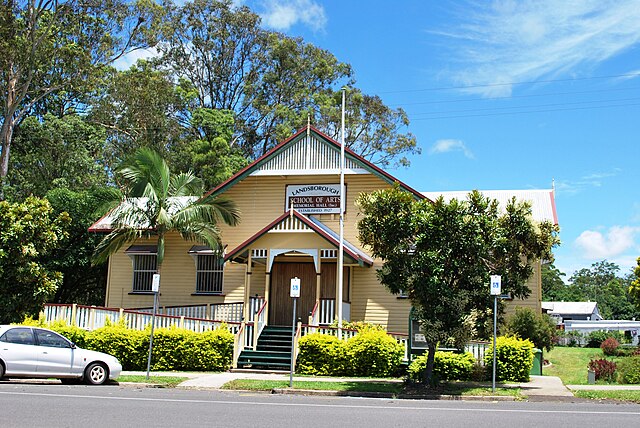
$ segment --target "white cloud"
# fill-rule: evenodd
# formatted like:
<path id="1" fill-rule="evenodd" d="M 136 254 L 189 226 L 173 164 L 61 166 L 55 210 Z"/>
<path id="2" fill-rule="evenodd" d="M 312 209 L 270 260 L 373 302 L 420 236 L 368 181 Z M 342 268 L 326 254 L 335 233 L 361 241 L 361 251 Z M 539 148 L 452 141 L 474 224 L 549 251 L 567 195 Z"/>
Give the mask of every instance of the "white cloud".
<path id="1" fill-rule="evenodd" d="M 483 87 L 469 88 L 468 91 L 490 96 L 511 95 L 512 83 L 548 79 L 570 74 L 579 67 L 594 66 L 632 47 L 640 41 L 640 8 L 635 1 L 601 0 L 567 1 L 547 0 L 520 2 L 501 0 L 491 2 L 470 2 L 460 13 L 461 25 L 452 30 L 436 33 L 449 39 L 450 45 L 458 54 L 457 60 L 463 68 L 452 74 L 456 84 L 471 86 L 488 85 Z"/>
<path id="2" fill-rule="evenodd" d="M 451 152 L 462 152 L 465 157 L 472 159 L 475 158 L 473 154 L 466 146 L 461 140 L 449 139 L 442 139 L 435 142 L 433 146 L 429 150 L 429 154 L 437 154 Z"/>
<path id="3" fill-rule="evenodd" d="M 297 23 L 302 23 L 307 25 L 317 32 L 324 29 L 327 22 L 324 7 L 312 0 L 266 0 L 263 2 L 265 11 L 260 14 L 265 25 L 274 29 L 283 31 L 287 30 Z"/>
<path id="4" fill-rule="evenodd" d="M 147 59 L 159 56 L 159 52 L 154 48 L 149 48 L 145 49 L 138 49 L 130 52 L 120 58 L 113 64 L 116 69 L 121 70 L 125 70 L 129 69 L 132 65 L 136 64 L 139 59 Z"/>
<path id="5" fill-rule="evenodd" d="M 613 168 L 611 171 L 597 172 L 585 175 L 575 180 L 558 180 L 555 184 L 556 191 L 561 194 L 577 194 L 586 189 L 602 187 L 603 183 L 606 179 L 617 176 L 623 171 L 618 168 Z"/>
<path id="6" fill-rule="evenodd" d="M 623 253 L 636 247 L 635 238 L 638 233 L 640 233 L 640 228 L 629 226 L 613 226 L 603 233 L 599 231 L 587 230 L 581 233 L 575 241 L 575 245 L 582 253 L 582 258 L 594 260 L 609 259 L 623 255 Z"/>

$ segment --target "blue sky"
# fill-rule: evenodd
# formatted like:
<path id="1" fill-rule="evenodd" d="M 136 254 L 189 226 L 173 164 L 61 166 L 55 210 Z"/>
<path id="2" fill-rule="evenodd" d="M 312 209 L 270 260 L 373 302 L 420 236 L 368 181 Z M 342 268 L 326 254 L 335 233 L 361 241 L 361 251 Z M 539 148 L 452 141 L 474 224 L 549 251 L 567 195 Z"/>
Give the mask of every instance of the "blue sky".
<path id="1" fill-rule="evenodd" d="M 420 191 L 484 189 L 549 189 L 555 179 L 557 209 L 561 228 L 562 245 L 556 249 L 556 266 L 568 274 L 603 258 L 618 264 L 626 274 L 640 255 L 640 30 L 640 8 L 635 1 L 440 1 L 392 1 L 246 0 L 245 4 L 261 15 L 265 27 L 298 37 L 328 50 L 354 67 L 357 84 L 365 93 L 380 95 L 388 106 L 403 108 L 412 120 L 408 130 L 416 136 L 422 153 L 411 158 L 411 168 L 389 171 Z"/>

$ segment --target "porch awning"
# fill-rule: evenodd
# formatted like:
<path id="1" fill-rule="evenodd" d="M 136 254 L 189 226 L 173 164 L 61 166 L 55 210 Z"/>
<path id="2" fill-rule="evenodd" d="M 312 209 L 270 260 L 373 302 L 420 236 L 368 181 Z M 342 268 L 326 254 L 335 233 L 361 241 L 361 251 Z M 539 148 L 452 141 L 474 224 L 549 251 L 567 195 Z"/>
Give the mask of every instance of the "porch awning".
<path id="1" fill-rule="evenodd" d="M 272 230 L 276 230 L 281 231 L 285 229 L 294 232 L 313 232 L 320 236 L 333 246 L 339 249 L 339 235 L 317 219 L 312 217 L 308 217 L 300 213 L 294 209 L 286 212 L 230 252 L 226 254 L 225 261 L 229 260 L 241 262 L 246 262 L 251 245 L 261 237 Z M 370 256 L 346 240 L 344 240 L 344 254 L 355 262 L 362 266 L 373 266 L 373 260 Z"/>

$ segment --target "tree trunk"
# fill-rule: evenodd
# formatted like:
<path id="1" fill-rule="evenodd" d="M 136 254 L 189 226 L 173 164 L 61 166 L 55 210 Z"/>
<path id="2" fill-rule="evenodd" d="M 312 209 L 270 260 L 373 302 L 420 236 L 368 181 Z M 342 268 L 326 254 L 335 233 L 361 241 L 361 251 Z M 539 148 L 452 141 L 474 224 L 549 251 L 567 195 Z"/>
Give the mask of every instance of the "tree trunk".
<path id="1" fill-rule="evenodd" d="M 433 371 L 435 358 L 436 346 L 430 344 L 429 343 L 426 369 L 425 369 L 423 377 L 423 383 L 428 386 L 431 386 L 433 383 Z"/>

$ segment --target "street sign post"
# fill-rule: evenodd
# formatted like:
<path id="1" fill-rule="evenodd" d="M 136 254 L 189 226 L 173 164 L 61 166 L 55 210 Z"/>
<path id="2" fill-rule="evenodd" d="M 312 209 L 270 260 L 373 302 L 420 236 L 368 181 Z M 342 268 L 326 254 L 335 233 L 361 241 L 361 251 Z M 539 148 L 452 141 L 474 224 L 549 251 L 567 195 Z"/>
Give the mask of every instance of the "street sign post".
<path id="1" fill-rule="evenodd" d="M 292 332 L 291 354 L 290 367 L 290 387 L 293 387 L 293 381 L 294 359 L 294 338 L 296 331 L 296 306 L 297 300 L 300 296 L 300 292 L 301 282 L 298 277 L 293 277 L 295 278 L 291 278 L 290 285 L 290 297 L 293 298 Z"/>
<path id="2" fill-rule="evenodd" d="M 154 273 L 152 279 L 152 290 L 154 298 L 154 302 L 152 316 L 149 347 L 146 378 L 148 380 L 149 378 L 153 345 L 153 338 L 155 322 L 158 304 L 158 298 L 160 283 L 160 274 Z"/>
<path id="3" fill-rule="evenodd" d="M 496 348 L 497 326 L 497 302 L 498 298 L 501 294 L 501 275 L 491 275 L 490 280 L 490 294 L 494 296 L 494 308 L 493 313 L 494 317 L 493 324 L 493 356 L 492 379 L 492 392 L 495 392 L 496 388 Z"/>

